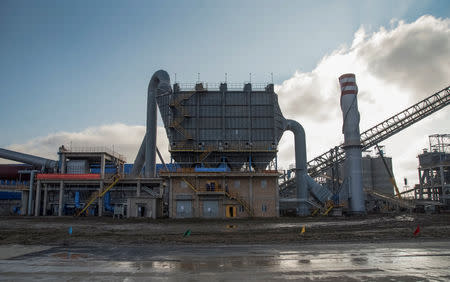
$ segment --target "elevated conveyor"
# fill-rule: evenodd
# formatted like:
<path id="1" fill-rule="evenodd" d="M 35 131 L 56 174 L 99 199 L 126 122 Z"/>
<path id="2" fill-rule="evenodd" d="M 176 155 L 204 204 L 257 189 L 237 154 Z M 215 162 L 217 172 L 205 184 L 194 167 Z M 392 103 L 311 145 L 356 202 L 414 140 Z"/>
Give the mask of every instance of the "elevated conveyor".
<path id="1" fill-rule="evenodd" d="M 392 136 L 415 123 L 436 112 L 450 104 L 450 86 L 445 88 L 402 111 L 367 130 L 360 134 L 361 138 L 362 151 L 363 150 L 370 148 Z M 318 176 L 331 168 L 335 162 L 340 163 L 344 161 L 345 157 L 345 153 L 341 143 L 335 151 L 335 147 L 313 159 L 308 162 L 308 171 L 310 176 L 314 177 Z"/>
<path id="2" fill-rule="evenodd" d="M 362 150 L 367 149 L 383 141 L 406 128 L 443 108 L 450 104 L 450 85 L 417 103 L 365 131 L 360 135 Z M 311 177 L 315 177 L 319 176 L 337 164 L 343 162 L 345 158 L 345 152 L 343 148 L 343 144 L 335 147 L 311 160 L 307 163 L 308 173 Z M 296 178 L 293 177 L 279 183 L 281 198 L 289 197 L 291 189 L 295 189 L 295 184 Z M 309 190 L 315 198 L 320 193 L 317 188 L 313 191 Z"/>

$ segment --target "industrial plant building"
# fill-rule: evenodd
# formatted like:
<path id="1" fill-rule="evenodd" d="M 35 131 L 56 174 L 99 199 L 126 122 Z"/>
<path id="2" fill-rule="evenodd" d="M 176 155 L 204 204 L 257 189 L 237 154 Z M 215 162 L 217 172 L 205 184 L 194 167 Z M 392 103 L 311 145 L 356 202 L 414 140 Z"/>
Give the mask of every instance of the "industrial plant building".
<path id="1" fill-rule="evenodd" d="M 171 84 L 168 73 L 160 70 L 153 75 L 148 86 L 146 133 L 133 163 L 126 163 L 125 157 L 107 148 L 74 148 L 62 146 L 58 149 L 59 160 L 52 160 L 0 148 L 0 157 L 26 165 L 0 165 L 0 213 L 45 216 L 95 216 L 168 218 L 224 218 L 275 217 L 286 214 L 286 210 L 291 209 L 295 215 L 306 216 L 320 212 L 326 214 L 333 209 L 343 209 L 349 214 L 366 214 L 370 198 L 409 207 L 400 198 L 400 193 L 393 188 L 392 159 L 382 156 L 362 157 L 362 151 L 375 146 L 387 138 L 449 104 L 450 100 L 449 86 L 368 130 L 360 134 L 357 101 L 358 88 L 354 74 L 346 74 L 340 77 L 344 143 L 311 160 L 306 160 L 306 141 L 304 129 L 299 122 L 285 118 L 281 112 L 273 84 L 204 84 Z M 417 199 L 431 199 L 449 206 L 449 168 L 447 147 L 443 146 L 419 156 L 420 189 L 416 191 Z M 295 167 L 283 173 L 278 170 L 277 163 L 278 144 L 284 132 L 288 130 L 294 132 Z M 156 145 L 157 107 L 160 112 L 169 141 L 170 163 L 164 161 Z"/>

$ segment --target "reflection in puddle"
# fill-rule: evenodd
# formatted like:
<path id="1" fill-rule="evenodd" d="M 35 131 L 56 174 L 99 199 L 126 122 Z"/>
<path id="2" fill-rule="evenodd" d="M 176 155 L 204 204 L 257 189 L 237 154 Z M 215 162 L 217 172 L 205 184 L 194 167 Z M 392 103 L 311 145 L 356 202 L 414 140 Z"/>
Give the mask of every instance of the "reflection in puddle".
<path id="1" fill-rule="evenodd" d="M 67 252 L 63 252 L 61 253 L 56 253 L 51 256 L 53 256 L 62 259 L 76 259 L 87 258 L 88 256 L 87 254 L 75 253 Z"/>

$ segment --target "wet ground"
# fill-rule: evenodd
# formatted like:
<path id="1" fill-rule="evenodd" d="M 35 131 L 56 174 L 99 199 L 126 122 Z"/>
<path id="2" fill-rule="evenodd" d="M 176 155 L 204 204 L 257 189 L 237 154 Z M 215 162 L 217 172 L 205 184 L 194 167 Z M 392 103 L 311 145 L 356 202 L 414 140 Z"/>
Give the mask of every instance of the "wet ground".
<path id="1" fill-rule="evenodd" d="M 167 281 L 250 281 L 286 280 L 303 281 L 450 281 L 450 241 L 437 241 L 435 242 L 409 242 L 356 244 L 358 243 L 292 245 L 288 244 L 252 245 L 218 245 L 192 246 L 180 245 L 112 246 L 80 247 L 53 247 L 43 250 L 32 251 L 28 254 L 16 256 L 0 260 L 0 280 L 20 281 L 24 280 L 67 281 L 91 280 L 112 281 L 162 280 Z M 0 246 L 0 250 L 5 251 L 8 246 Z"/>
<path id="2" fill-rule="evenodd" d="M 422 240 L 450 239 L 450 214 L 431 215 L 417 214 L 405 214 L 395 215 L 355 217 L 340 217 L 336 218 L 328 217 L 257 219 L 225 220 L 202 220 L 198 219 L 180 220 L 119 219 L 93 217 L 89 218 L 59 217 L 0 217 L 0 244 L 45 245 L 78 245 L 113 244 L 117 245 L 140 244 L 152 244 L 156 243 L 165 244 L 179 243 L 188 244 L 267 244 L 317 242 L 371 242 L 399 240 L 414 240 L 418 238 Z M 417 237 L 412 234 L 419 225 L 420 231 Z M 191 234 L 188 238 L 182 236 L 189 229 Z M 300 232 L 304 226 L 306 231 L 302 236 Z M 72 235 L 68 234 L 68 228 L 72 228 Z"/>
<path id="3" fill-rule="evenodd" d="M 130 219 L 54 217 L 0 217 L 0 280 L 17 281 L 23 280 L 66 281 L 92 280 L 115 281 L 155 280 L 184 281 L 194 280 L 245 281 L 289 280 L 302 281 L 450 281 L 450 215 L 403 214 L 399 215 L 373 215 L 361 217 L 339 218 L 322 217 L 226 220 L 164 220 Z"/>

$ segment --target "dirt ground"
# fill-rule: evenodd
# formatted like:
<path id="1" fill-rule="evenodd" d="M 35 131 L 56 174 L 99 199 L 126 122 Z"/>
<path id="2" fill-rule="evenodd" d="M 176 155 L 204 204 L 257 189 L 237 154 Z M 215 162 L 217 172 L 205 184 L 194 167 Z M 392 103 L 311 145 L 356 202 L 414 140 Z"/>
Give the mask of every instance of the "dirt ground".
<path id="1" fill-rule="evenodd" d="M 0 244 L 42 245 L 53 246 L 89 246 L 109 244 L 117 245 L 162 244 L 263 244 L 330 243 L 409 241 L 450 240 L 450 214 L 437 214 L 433 215 L 417 214 L 403 214 L 401 215 L 370 215 L 362 217 L 324 217 L 218 220 L 191 219 L 181 220 L 162 219 L 158 220 L 136 219 L 119 219 L 91 217 L 87 218 L 61 217 L 0 217 Z M 413 234 L 419 225 L 420 232 L 416 235 Z M 182 236 L 189 230 L 190 236 Z M 302 227 L 305 227 L 305 232 L 301 234 Z M 68 234 L 71 227 L 73 234 Z"/>

